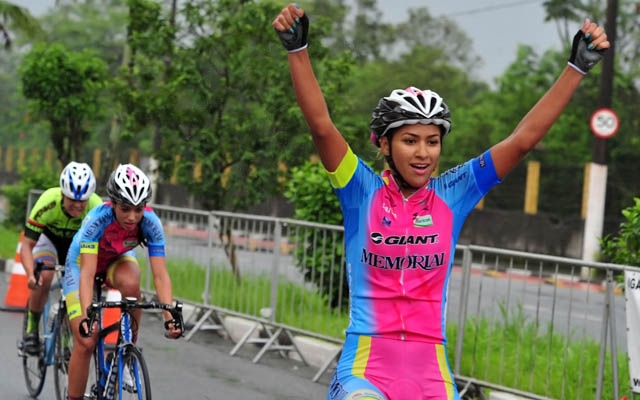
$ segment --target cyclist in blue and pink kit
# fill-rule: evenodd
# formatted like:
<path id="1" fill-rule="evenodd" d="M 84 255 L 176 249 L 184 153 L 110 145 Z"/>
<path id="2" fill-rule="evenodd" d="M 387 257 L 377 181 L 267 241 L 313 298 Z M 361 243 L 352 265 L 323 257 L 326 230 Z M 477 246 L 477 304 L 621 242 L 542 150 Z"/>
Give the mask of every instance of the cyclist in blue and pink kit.
<path id="1" fill-rule="evenodd" d="M 106 286 L 118 289 L 123 297 L 141 298 L 140 271 L 133 248 L 141 244 L 148 246 L 149 260 L 155 288 L 159 302 L 172 303 L 172 285 L 166 266 L 163 227 L 158 217 L 147 204 L 151 197 L 151 188 L 149 178 L 134 165 L 124 164 L 117 167 L 107 182 L 107 194 L 110 201 L 92 209 L 83 220 L 82 225 L 74 237 L 68 253 L 63 284 L 71 327 L 74 334 L 74 344 L 69 365 L 68 400 L 83 399 L 92 353 L 97 341 L 97 331 L 88 339 L 79 334 L 80 324 L 88 325 L 86 310 L 93 299 L 94 280 L 97 275 L 104 275 Z M 166 335 L 172 338 L 179 338 L 182 332 L 169 323 Z M 132 324 L 136 337 L 142 311 L 138 309 L 132 313 L 137 322 Z M 166 321 L 173 319 L 168 312 L 163 312 Z"/>
<path id="2" fill-rule="evenodd" d="M 281 11 L 272 24 L 287 51 L 293 85 L 300 108 L 311 132 L 314 143 L 340 202 L 344 218 L 347 278 L 350 290 L 350 319 L 343 350 L 327 395 L 328 400 L 367 400 L 460 399 L 447 359 L 445 316 L 448 283 L 457 240 L 465 219 L 480 199 L 510 171 L 544 136 L 566 106 L 584 76 L 600 59 L 610 44 L 602 28 L 587 20 L 575 37 L 569 63 L 553 86 L 522 120 L 511 135 L 477 157 L 436 177 L 432 176 L 439 161 L 443 139 L 451 130 L 451 116 L 448 106 L 437 93 L 412 87 L 394 90 L 378 102 L 370 123 L 372 141 L 384 156 L 390 168 L 379 176 L 355 155 L 333 123 L 313 71 L 307 50 L 308 18 L 296 4 L 290 4 Z"/>

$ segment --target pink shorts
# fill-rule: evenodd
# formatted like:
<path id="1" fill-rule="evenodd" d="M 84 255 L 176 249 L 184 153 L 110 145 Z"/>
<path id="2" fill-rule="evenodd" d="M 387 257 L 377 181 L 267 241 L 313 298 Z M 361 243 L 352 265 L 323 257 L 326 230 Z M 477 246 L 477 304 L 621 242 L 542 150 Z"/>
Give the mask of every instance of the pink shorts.
<path id="1" fill-rule="evenodd" d="M 443 344 L 439 344 L 391 339 L 358 335 L 348 335 L 327 396 L 327 400 L 344 400 L 360 398 L 366 393 L 369 398 L 384 400 L 456 400 L 460 399 L 447 359 L 446 348 Z"/>

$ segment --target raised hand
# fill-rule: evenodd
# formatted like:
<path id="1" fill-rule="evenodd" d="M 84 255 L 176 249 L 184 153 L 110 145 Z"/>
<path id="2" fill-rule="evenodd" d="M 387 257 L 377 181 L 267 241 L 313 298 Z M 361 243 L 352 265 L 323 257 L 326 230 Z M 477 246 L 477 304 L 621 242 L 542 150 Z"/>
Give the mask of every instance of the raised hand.
<path id="1" fill-rule="evenodd" d="M 571 55 L 568 61 L 568 64 L 582 74 L 585 74 L 602 59 L 604 52 L 611 46 L 604 29 L 588 19 L 586 19 L 582 27 L 575 35 L 573 41 Z"/>
<path id="2" fill-rule="evenodd" d="M 291 3 L 282 10 L 272 23 L 272 25 L 276 31 L 284 47 L 290 54 L 304 49 L 308 46 L 307 42 L 309 26 L 309 22 L 308 18 L 302 9 L 297 6 L 297 4 Z"/>

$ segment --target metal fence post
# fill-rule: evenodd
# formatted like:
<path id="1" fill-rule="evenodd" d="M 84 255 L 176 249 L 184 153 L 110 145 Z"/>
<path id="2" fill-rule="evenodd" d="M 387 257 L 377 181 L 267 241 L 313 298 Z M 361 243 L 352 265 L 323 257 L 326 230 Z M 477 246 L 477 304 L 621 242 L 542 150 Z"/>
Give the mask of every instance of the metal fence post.
<path id="1" fill-rule="evenodd" d="M 606 301 L 609 311 L 610 318 L 609 319 L 609 323 L 611 338 L 611 351 L 612 373 L 612 377 L 614 396 L 615 399 L 620 399 L 618 381 L 618 364 L 617 355 L 618 351 L 617 347 L 616 326 L 614 297 L 613 296 L 613 272 L 611 269 L 607 269 L 606 292 Z"/>
<path id="2" fill-rule="evenodd" d="M 214 223 L 214 217 L 213 212 L 209 212 L 207 218 L 207 253 L 208 255 L 207 260 L 208 260 L 205 273 L 205 283 L 202 296 L 204 306 L 208 306 L 210 303 L 210 293 L 211 275 L 211 271 L 213 260 L 212 261 L 213 245 L 213 237 L 215 228 Z"/>
<path id="3" fill-rule="evenodd" d="M 33 189 L 31 189 L 28 196 L 27 203 L 27 207 L 25 217 L 25 224 L 29 216 L 29 215 L 35 203 L 34 198 L 35 197 L 40 196 L 38 195 L 42 193 L 42 191 L 37 191 Z"/>
<path id="4" fill-rule="evenodd" d="M 462 272 L 462 276 L 461 293 L 458 318 L 458 322 L 454 368 L 454 374 L 460 374 L 461 359 L 462 355 L 464 336 L 467 307 L 468 295 L 470 283 L 472 256 L 471 250 L 466 245 L 463 249 Z"/>
<path id="5" fill-rule="evenodd" d="M 282 236 L 282 226 L 283 222 L 279 219 L 275 218 L 274 235 L 273 253 L 272 264 L 272 268 L 270 300 L 270 304 L 271 312 L 269 316 L 269 322 L 276 322 L 276 315 L 278 292 L 278 280 L 281 248 Z"/>
<path id="6" fill-rule="evenodd" d="M 611 315 L 615 310 L 611 309 L 613 272 L 609 269 L 607 269 L 607 276 L 606 291 L 604 301 L 602 316 L 602 333 L 600 336 L 600 354 L 598 358 L 598 380 L 596 388 L 596 400 L 602 400 L 602 391 L 604 384 L 604 366 L 607 355 L 607 334 L 610 329 L 613 333 L 613 328 L 609 327 L 613 322 Z M 616 363 L 615 370 L 615 380 L 613 381 L 614 399 L 618 399 L 617 360 L 618 358 L 616 354 L 617 349 L 613 348 L 611 350 L 611 361 Z M 616 338 L 611 338 L 611 346 L 616 342 Z"/>

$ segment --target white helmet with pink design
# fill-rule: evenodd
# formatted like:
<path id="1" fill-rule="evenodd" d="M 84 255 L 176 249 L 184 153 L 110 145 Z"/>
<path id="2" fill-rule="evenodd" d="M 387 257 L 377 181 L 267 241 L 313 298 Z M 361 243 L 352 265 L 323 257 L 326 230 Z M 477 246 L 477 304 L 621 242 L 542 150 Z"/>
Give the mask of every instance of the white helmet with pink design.
<path id="1" fill-rule="evenodd" d="M 107 194 L 113 203 L 120 203 L 129 204 L 135 206 L 144 205 L 151 199 L 152 191 L 149 178 L 137 167 L 131 164 L 120 164 L 112 173 L 106 186 Z"/>

